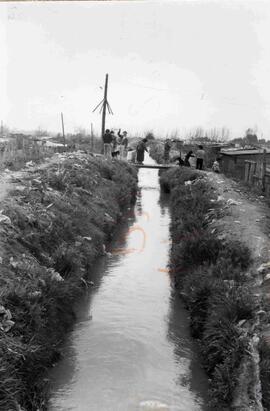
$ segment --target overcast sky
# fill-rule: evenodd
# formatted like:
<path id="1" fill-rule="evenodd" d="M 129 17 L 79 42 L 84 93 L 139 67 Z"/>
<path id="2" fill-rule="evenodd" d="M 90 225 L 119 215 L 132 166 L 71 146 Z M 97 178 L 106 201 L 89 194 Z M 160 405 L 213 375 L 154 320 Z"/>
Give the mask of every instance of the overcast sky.
<path id="1" fill-rule="evenodd" d="M 162 136 L 177 129 L 181 132 L 186 128 L 201 126 L 206 128 L 227 126 L 232 130 L 232 136 L 241 136 L 248 127 L 257 127 L 259 137 L 270 138 L 270 1 L 251 1 L 164 1 L 79 2 L 52 2 L 0 3 L 1 39 L 0 79 L 1 83 L 0 108 L 0 117 L 6 125 L 19 129 L 35 129 L 39 127 L 53 131 L 60 131 L 60 111 L 64 113 L 67 132 L 73 132 L 76 127 L 90 128 L 91 121 L 96 131 L 100 131 L 101 115 L 91 112 L 102 98 L 105 74 L 109 72 L 109 102 L 115 114 L 108 117 L 106 126 L 125 129 L 132 133 L 151 129 Z"/>

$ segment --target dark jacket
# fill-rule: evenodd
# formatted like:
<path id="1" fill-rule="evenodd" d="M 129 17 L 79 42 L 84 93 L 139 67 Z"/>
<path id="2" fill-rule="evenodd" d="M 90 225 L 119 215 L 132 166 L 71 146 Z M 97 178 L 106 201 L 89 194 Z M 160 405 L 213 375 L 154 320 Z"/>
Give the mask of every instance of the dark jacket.
<path id="1" fill-rule="evenodd" d="M 111 133 L 105 133 L 103 136 L 103 143 L 106 144 L 110 144 L 112 141 L 112 137 Z"/>
<path id="2" fill-rule="evenodd" d="M 192 151 L 190 151 L 186 154 L 185 159 L 184 161 L 185 165 L 190 166 L 190 165 L 189 161 L 190 157 L 196 157 L 194 156 Z"/>

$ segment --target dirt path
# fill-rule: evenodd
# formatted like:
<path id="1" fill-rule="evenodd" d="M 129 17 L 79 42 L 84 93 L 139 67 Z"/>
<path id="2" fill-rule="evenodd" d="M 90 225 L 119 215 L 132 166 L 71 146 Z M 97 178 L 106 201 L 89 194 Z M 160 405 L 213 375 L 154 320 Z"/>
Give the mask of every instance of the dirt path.
<path id="1" fill-rule="evenodd" d="M 212 173 L 208 173 L 207 178 L 219 196 L 219 200 L 225 213 L 221 219 L 217 220 L 212 223 L 220 235 L 232 239 L 239 240 L 247 245 L 251 251 L 254 261 L 250 271 L 254 274 L 254 293 L 270 304 L 270 207 L 265 197 L 256 195 L 242 185 L 222 175 Z M 270 325 L 265 318 L 261 324 L 261 337 L 269 347 L 270 345 Z M 262 271 L 263 263 L 265 267 Z"/>
<path id="2" fill-rule="evenodd" d="M 221 220 L 214 222 L 214 226 L 217 227 L 218 231 L 226 236 L 243 242 L 249 247 L 257 264 L 270 261 L 270 240 L 269 236 L 270 232 L 269 228 L 270 224 L 270 208 L 263 196 L 257 196 L 246 189 L 238 183 L 222 175 L 210 173 L 207 176 L 212 185 L 217 191 L 221 203 L 226 214 Z"/>

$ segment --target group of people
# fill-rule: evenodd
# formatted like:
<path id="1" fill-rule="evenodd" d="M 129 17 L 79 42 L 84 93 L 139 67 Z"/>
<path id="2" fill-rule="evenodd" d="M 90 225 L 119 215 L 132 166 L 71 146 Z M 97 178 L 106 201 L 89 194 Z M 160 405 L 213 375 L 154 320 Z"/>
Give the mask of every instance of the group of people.
<path id="1" fill-rule="evenodd" d="M 195 154 L 194 154 L 192 150 L 188 151 L 188 152 L 182 160 L 181 154 L 173 160 L 178 161 L 179 166 L 183 166 L 190 167 L 190 158 L 192 157 L 196 157 L 196 169 L 202 170 L 203 168 L 206 154 L 204 149 L 202 145 L 199 145 L 197 150 Z M 164 162 L 168 164 L 169 158 L 169 154 L 171 149 L 171 145 L 169 140 L 166 140 L 164 146 Z M 217 159 L 216 159 L 213 164 L 212 168 L 214 172 L 220 172 L 219 163 Z"/>
<path id="2" fill-rule="evenodd" d="M 103 137 L 103 151 L 105 158 L 109 159 L 114 158 L 118 158 L 122 160 L 127 159 L 128 143 L 127 133 L 125 130 L 121 135 L 121 130 L 120 128 L 116 136 L 113 130 L 107 129 Z M 136 162 L 142 164 L 144 160 L 144 152 L 148 152 L 147 145 L 148 139 L 144 138 L 137 144 L 136 149 Z"/>
<path id="3" fill-rule="evenodd" d="M 190 167 L 190 161 L 189 161 L 191 157 L 196 157 L 196 169 L 198 169 L 202 170 L 205 157 L 205 152 L 202 145 L 199 145 L 197 152 L 196 150 L 196 156 L 191 149 L 185 156 L 183 161 L 181 154 L 173 160 L 178 162 L 180 166 L 185 166 Z M 169 140 L 166 140 L 164 146 L 164 162 L 168 164 L 170 151 L 171 149 L 171 145 Z"/>
<path id="4" fill-rule="evenodd" d="M 120 128 L 116 136 L 113 130 L 107 129 L 103 137 L 103 145 L 104 155 L 106 159 L 113 158 L 119 158 L 122 160 L 127 159 L 128 143 L 127 133 L 125 130 L 121 135 L 121 130 Z M 191 149 L 185 156 L 183 160 L 181 156 L 181 151 L 179 156 L 174 158 L 174 161 L 178 161 L 179 166 L 183 166 L 190 167 L 190 157 L 196 157 L 196 169 L 203 170 L 206 153 L 202 145 L 199 145 L 195 155 Z M 137 144 L 136 149 L 136 163 L 142 164 L 144 160 L 144 153 L 148 152 L 147 145 L 148 139 L 144 138 Z M 172 147 L 171 142 L 168 138 L 164 144 L 164 162 L 168 163 L 170 159 L 170 151 Z M 212 168 L 214 172 L 220 172 L 219 163 L 216 158 L 213 164 Z"/>
<path id="5" fill-rule="evenodd" d="M 121 130 L 120 128 L 116 136 L 113 130 L 106 129 L 105 134 L 103 136 L 103 145 L 104 155 L 106 159 L 115 158 L 126 159 L 127 155 L 128 141 L 127 135 L 127 133 L 125 130 L 121 135 Z"/>

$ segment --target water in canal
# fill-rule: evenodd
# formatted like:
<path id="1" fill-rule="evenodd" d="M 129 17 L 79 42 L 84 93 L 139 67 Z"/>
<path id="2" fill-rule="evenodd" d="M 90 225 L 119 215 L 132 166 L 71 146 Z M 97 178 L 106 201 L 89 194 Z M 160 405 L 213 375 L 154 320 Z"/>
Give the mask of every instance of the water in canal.
<path id="1" fill-rule="evenodd" d="M 64 359 L 51 371 L 52 389 L 49 411 L 137 411 L 152 410 L 189 411 L 206 410 L 205 395 L 207 388 L 206 379 L 199 365 L 199 361 L 189 334 L 187 314 L 180 300 L 174 294 L 166 268 L 169 256 L 169 230 L 170 216 L 166 201 L 160 193 L 157 170 L 141 169 L 139 173 L 139 192 L 134 210 L 127 210 L 126 221 L 119 229 L 110 247 L 109 254 L 99 259 L 94 270 L 94 288 L 78 306 L 78 319 L 66 342 L 64 349 Z"/>

